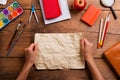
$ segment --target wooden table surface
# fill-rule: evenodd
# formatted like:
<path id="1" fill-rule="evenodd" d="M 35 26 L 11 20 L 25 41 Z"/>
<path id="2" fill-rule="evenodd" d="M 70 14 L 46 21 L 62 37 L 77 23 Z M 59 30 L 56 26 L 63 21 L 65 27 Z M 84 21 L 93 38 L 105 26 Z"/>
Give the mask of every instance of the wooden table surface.
<path id="1" fill-rule="evenodd" d="M 117 21 L 116 19 L 115 21 L 112 15 L 111 17 L 107 34 L 104 45 L 105 46 L 101 49 L 97 49 L 96 45 L 97 43 L 99 28 L 100 17 L 101 18 L 105 18 L 105 17 L 110 11 L 110 9 L 109 8 L 105 8 L 101 6 L 99 0 L 85 0 L 87 1 L 87 5 L 84 11 L 77 11 L 72 7 L 73 3 L 73 0 L 68 0 L 70 11 L 72 18 L 69 20 L 64 21 L 48 25 L 44 25 L 44 24 L 40 7 L 39 2 L 39 0 L 18 0 L 24 9 L 24 14 L 23 14 L 18 18 L 12 22 L 5 28 L 0 31 L 0 80 L 15 80 L 15 79 L 19 73 L 25 61 L 24 54 L 25 53 L 24 48 L 28 47 L 34 40 L 34 34 L 38 32 L 45 33 L 58 33 L 77 32 L 84 32 L 86 38 L 94 44 L 94 58 L 97 65 L 100 71 L 105 78 L 107 80 L 117 80 L 115 76 L 115 75 L 110 68 L 110 66 L 108 66 L 102 57 L 103 52 L 111 46 L 116 43 L 120 41 L 120 0 L 116 0 L 114 5 L 113 7 L 118 17 Z M 79 79 L 77 80 L 87 80 L 91 79 L 90 76 L 90 74 L 87 68 L 84 70 L 50 70 L 36 71 L 34 67 L 33 67 L 29 75 L 28 80 L 64 80 L 68 77 L 70 77 L 74 76 L 75 77 Z M 27 26 L 23 34 L 12 51 L 12 52 L 9 57 L 6 57 L 6 48 L 9 42 L 20 19 L 21 17 L 26 24 L 27 22 Z M 80 19 L 83 14 L 90 4 L 93 4 L 98 7 L 101 8 L 102 12 L 100 16 L 97 20 L 95 24 L 91 27 L 80 21 Z M 32 19 L 31 24 L 28 24 L 28 19 L 30 14 L 31 8 L 31 4 L 34 4 L 35 6 L 36 11 L 39 18 L 40 24 L 36 24 L 35 18 L 33 16 Z M 1 10 L 2 9 L 6 7 L 12 2 L 15 0 L 8 0 L 8 1 L 7 5 L 4 6 L 0 5 Z"/>

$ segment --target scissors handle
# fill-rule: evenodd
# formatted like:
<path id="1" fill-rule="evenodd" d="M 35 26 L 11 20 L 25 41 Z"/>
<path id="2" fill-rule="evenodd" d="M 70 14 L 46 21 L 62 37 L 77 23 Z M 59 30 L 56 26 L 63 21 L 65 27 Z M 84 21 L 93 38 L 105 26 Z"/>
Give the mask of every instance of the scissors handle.
<path id="1" fill-rule="evenodd" d="M 30 23 L 32 16 L 32 12 L 33 14 L 32 10 L 29 18 L 29 23 Z"/>

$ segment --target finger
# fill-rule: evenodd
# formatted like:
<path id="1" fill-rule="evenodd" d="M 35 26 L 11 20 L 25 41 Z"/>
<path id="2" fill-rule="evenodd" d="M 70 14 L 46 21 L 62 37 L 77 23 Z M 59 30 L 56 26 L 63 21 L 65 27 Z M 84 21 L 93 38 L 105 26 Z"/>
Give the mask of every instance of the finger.
<path id="1" fill-rule="evenodd" d="M 84 39 L 80 39 L 81 47 L 82 51 L 84 48 Z"/>
<path id="2" fill-rule="evenodd" d="M 32 43 L 27 49 L 27 51 L 32 52 L 33 52 L 34 48 L 34 44 Z"/>
<path id="3" fill-rule="evenodd" d="M 91 44 L 85 37 L 84 41 L 85 39 L 85 45 L 91 45 Z"/>
<path id="4" fill-rule="evenodd" d="M 33 42 L 28 48 L 28 49 L 33 50 L 34 46 Z"/>
<path id="5" fill-rule="evenodd" d="M 38 49 L 38 45 L 36 44 L 34 44 L 34 52 L 37 53 Z"/>

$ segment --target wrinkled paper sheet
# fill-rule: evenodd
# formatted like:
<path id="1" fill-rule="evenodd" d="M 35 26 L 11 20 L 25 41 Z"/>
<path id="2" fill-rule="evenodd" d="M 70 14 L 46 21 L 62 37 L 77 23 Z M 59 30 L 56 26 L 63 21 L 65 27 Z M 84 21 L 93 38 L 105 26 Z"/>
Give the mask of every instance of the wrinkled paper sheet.
<path id="1" fill-rule="evenodd" d="M 36 33 L 35 36 L 35 43 L 39 44 L 38 45 L 38 53 L 35 63 L 36 69 L 64 69 L 84 69 L 85 67 L 85 62 L 81 54 L 80 49 L 80 40 L 82 36 L 82 33 L 49 33 L 45 34 L 41 33 Z"/>

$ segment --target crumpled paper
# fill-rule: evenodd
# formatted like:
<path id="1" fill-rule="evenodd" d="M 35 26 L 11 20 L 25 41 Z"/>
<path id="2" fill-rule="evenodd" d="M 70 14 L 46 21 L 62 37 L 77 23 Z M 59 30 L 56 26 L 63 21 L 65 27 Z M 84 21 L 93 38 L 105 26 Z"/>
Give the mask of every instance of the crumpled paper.
<path id="1" fill-rule="evenodd" d="M 83 58 L 82 57 L 80 50 L 80 40 L 82 37 L 82 33 L 44 33 L 46 34 L 40 33 L 36 33 L 35 36 L 35 43 L 39 44 L 38 45 L 38 53 L 35 63 L 36 69 L 64 69 L 84 69 L 85 67 L 85 62 Z"/>

